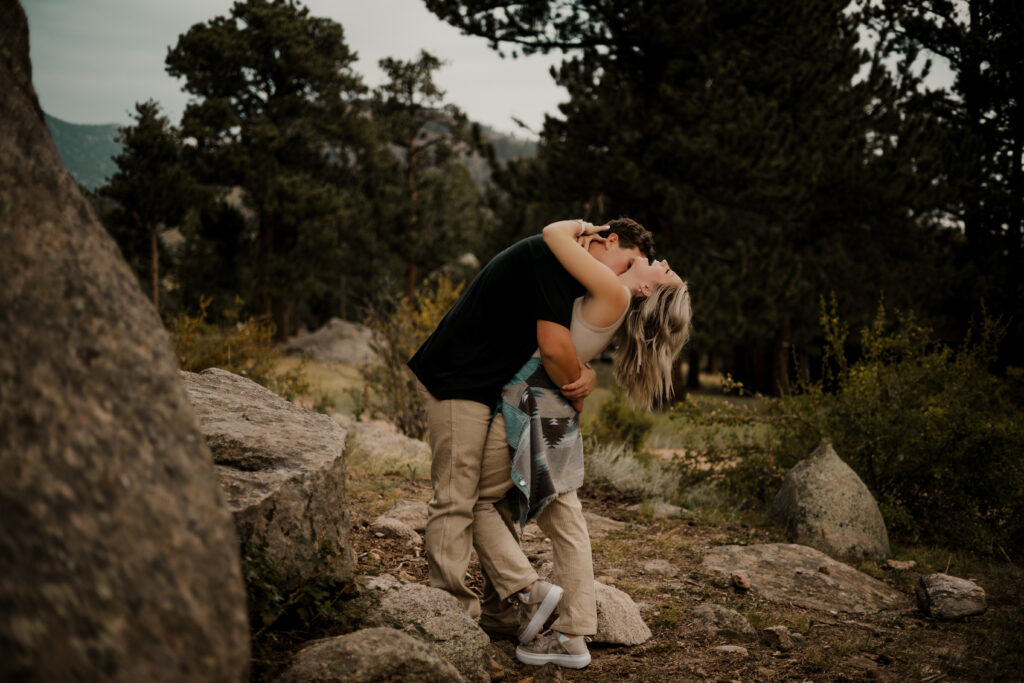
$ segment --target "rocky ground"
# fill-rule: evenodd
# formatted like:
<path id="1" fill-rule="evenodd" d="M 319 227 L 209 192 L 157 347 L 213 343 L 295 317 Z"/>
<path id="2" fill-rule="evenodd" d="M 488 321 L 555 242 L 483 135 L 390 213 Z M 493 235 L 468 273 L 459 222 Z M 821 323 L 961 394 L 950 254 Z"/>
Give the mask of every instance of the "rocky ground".
<path id="1" fill-rule="evenodd" d="M 584 510 L 624 524 L 593 532 L 596 576 L 628 593 L 639 605 L 654 637 L 637 647 L 592 647 L 593 661 L 586 670 L 557 672 L 566 680 L 624 681 L 715 680 L 721 681 L 942 680 L 1013 680 L 1021 675 L 1021 571 L 1009 564 L 972 565 L 961 557 L 919 552 L 916 566 L 909 570 L 887 569 L 873 562 L 857 566 L 907 595 L 902 607 L 873 614 L 852 614 L 835 610 L 812 610 L 764 599 L 704 570 L 701 558 L 714 546 L 781 542 L 777 528 L 707 524 L 699 516 L 656 519 L 626 510 L 637 501 L 600 487 L 590 486 L 583 491 Z M 399 498 L 429 499 L 428 479 L 400 471 L 361 473 L 358 461 L 349 468 L 349 500 L 354 530 L 352 538 L 359 572 L 388 573 L 412 582 L 427 583 L 427 567 L 420 546 L 385 537 L 370 527 L 373 520 Z M 962 575 L 977 579 L 988 592 L 989 610 L 981 616 L 947 622 L 925 618 L 913 605 L 913 586 L 919 575 L 944 569 L 947 562 Z M 752 635 L 726 629 L 714 634 L 706 630 L 695 608 L 708 602 L 737 610 L 755 628 Z M 503 669 L 500 675 L 507 681 L 549 680 L 555 673 L 518 664 L 512 642 L 495 641 L 495 658 Z M 528 526 L 523 548 L 542 572 L 548 553 L 548 543 L 535 526 Z M 788 650 L 764 639 L 763 629 L 781 625 L 793 633 L 793 647 Z"/>

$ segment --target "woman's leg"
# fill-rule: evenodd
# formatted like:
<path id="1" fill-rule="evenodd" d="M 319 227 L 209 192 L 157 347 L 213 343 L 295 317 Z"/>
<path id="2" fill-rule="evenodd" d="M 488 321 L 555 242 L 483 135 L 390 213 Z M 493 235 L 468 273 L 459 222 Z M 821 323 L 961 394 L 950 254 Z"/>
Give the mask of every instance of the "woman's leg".
<path id="1" fill-rule="evenodd" d="M 556 631 L 570 635 L 594 635 L 597 630 L 596 595 L 590 537 L 576 491 L 570 491 L 551 502 L 542 510 L 537 519 L 539 525 L 552 542 L 554 569 L 553 582 L 565 590 L 558 609 L 559 616 L 552 627 Z"/>

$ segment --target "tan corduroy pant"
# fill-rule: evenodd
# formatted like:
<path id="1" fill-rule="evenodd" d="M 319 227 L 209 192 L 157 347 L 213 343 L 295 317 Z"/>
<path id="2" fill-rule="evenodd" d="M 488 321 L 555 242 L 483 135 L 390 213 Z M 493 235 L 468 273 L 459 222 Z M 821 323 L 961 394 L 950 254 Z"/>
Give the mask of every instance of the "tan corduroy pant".
<path id="1" fill-rule="evenodd" d="M 447 591 L 458 599 L 471 618 L 481 617 L 481 599 L 465 584 L 473 541 L 472 529 L 481 476 L 485 455 L 501 461 L 489 464 L 488 470 L 500 469 L 504 465 L 506 480 L 510 469 L 510 460 L 502 420 L 500 429 L 492 430 L 492 408 L 477 402 L 465 400 L 437 400 L 420 382 L 418 390 L 425 407 L 428 423 L 428 436 L 432 451 L 431 480 L 434 495 L 428 505 L 428 518 L 425 533 L 425 548 L 428 560 L 430 585 Z M 517 624 L 514 611 L 496 595 L 485 574 L 484 608 L 493 621 Z M 504 536 L 512 538 L 512 544 L 518 549 L 510 516 L 505 512 Z M 529 576 L 515 591 L 527 586 L 537 578 L 531 567 Z"/>
<path id="2" fill-rule="evenodd" d="M 473 539 L 482 568 L 501 598 L 507 598 L 536 580 L 537 576 L 521 549 L 517 538 L 507 523 L 507 514 L 503 504 L 506 493 L 514 486 L 510 476 L 511 464 L 503 420 L 500 414 L 493 421 L 481 467 L 478 498 L 473 509 Z M 558 607 L 559 616 L 552 626 L 555 630 L 572 635 L 594 635 L 597 629 L 596 602 L 592 555 L 589 534 L 577 494 L 571 491 L 550 502 L 537 517 L 538 524 L 552 542 L 554 570 L 552 581 L 565 590 Z"/>

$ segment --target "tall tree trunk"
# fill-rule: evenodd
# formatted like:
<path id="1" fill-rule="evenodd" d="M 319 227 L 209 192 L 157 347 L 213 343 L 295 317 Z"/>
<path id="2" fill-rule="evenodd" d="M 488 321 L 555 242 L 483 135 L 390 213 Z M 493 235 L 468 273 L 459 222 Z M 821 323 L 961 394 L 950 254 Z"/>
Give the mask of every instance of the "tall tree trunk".
<path id="1" fill-rule="evenodd" d="M 410 223 L 407 238 L 405 262 L 406 269 L 405 276 L 405 292 L 410 302 L 415 302 L 416 290 L 417 266 L 415 260 L 415 247 L 418 236 L 418 190 L 415 174 L 418 157 L 417 138 L 415 134 L 408 144 L 407 157 L 407 186 L 410 202 Z"/>
<path id="2" fill-rule="evenodd" d="M 156 310 L 159 311 L 159 256 L 158 233 L 157 226 L 151 225 L 149 230 L 150 234 L 151 280 L 151 295 L 153 304 Z"/>
<path id="3" fill-rule="evenodd" d="M 286 341 L 290 332 L 289 307 L 289 303 L 286 297 L 278 295 L 271 296 L 272 317 L 275 327 L 274 339 L 278 341 Z"/>
<path id="4" fill-rule="evenodd" d="M 700 381 L 699 377 L 701 353 L 698 349 L 690 348 L 688 351 L 688 369 L 686 381 L 686 385 L 687 389 L 695 390 L 700 388 Z"/>
<path id="5" fill-rule="evenodd" d="M 269 218 L 261 213 L 260 218 L 260 229 L 257 262 L 256 267 L 257 292 L 260 299 L 260 307 L 264 320 L 273 321 L 273 303 L 269 283 L 269 264 L 273 254 L 273 240 L 274 236 L 272 226 Z"/>

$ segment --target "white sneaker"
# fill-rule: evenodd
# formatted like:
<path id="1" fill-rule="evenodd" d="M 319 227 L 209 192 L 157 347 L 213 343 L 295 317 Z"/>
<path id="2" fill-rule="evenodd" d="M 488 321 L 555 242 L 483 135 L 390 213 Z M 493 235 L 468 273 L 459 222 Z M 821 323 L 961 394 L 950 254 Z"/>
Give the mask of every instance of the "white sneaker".
<path id="1" fill-rule="evenodd" d="M 557 605 L 564 591 L 561 587 L 542 581 L 536 581 L 532 590 L 527 598 L 523 593 L 519 593 L 519 597 L 522 602 L 521 624 L 522 628 L 519 634 L 519 641 L 524 644 L 529 643 L 539 633 Z"/>
<path id="2" fill-rule="evenodd" d="M 530 643 L 518 646 L 516 650 L 516 659 L 525 664 L 539 666 L 549 663 L 568 668 L 579 669 L 586 667 L 591 662 L 591 656 L 585 642 L 585 637 L 568 638 L 563 641 L 558 632 L 550 631 Z"/>

